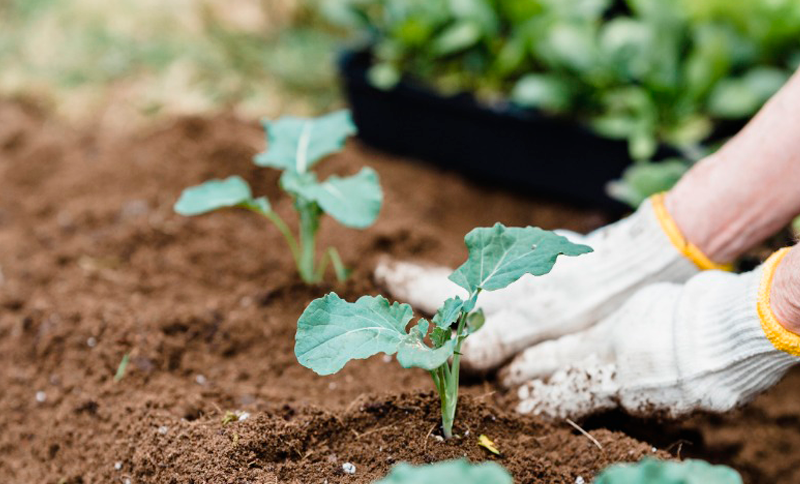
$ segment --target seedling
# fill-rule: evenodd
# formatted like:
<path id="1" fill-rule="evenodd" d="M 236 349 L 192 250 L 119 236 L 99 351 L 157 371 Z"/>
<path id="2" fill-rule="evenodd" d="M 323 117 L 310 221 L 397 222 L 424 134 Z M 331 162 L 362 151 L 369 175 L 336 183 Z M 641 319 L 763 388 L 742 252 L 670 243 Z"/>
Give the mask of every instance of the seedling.
<path id="1" fill-rule="evenodd" d="M 288 117 L 263 123 L 267 132 L 268 150 L 257 155 L 253 160 L 257 166 L 276 168 L 283 171 L 280 181 L 280 187 L 292 197 L 299 221 L 298 237 L 294 235 L 288 225 L 273 209 L 268 199 L 263 196 L 254 198 L 247 182 L 236 175 L 223 180 L 215 179 L 184 190 L 174 207 L 177 213 L 187 216 L 198 215 L 224 208 L 236 207 L 246 209 L 262 215 L 275 225 L 287 242 L 301 278 L 307 284 L 319 283 L 323 278 L 328 264 L 332 264 L 336 277 L 340 280 L 346 279 L 348 272 L 335 248 L 329 247 L 317 261 L 316 238 L 322 214 L 327 214 L 345 226 L 363 230 L 373 224 L 381 208 L 383 196 L 377 173 L 367 166 L 357 174 L 347 177 L 331 176 L 321 183 L 310 169 L 325 157 L 341 150 L 348 136 L 355 134 L 356 130 L 348 111 L 338 111 L 322 117 L 311 119 Z"/>
<path id="2" fill-rule="evenodd" d="M 126 352 L 123 356 L 117 369 L 114 377 L 114 381 L 117 382 L 123 379 L 125 375 L 127 367 L 129 363 L 130 359 L 130 354 Z"/>
<path id="3" fill-rule="evenodd" d="M 467 298 L 454 297 L 446 301 L 430 322 L 422 318 L 406 332 L 407 327 L 412 318 L 412 308 L 408 304 L 392 303 L 381 296 L 363 296 L 354 303 L 348 303 L 332 293 L 311 302 L 299 319 L 294 353 L 301 364 L 321 375 L 335 374 L 351 359 L 363 359 L 379 353 L 397 354 L 397 360 L 404 368 L 419 367 L 429 371 L 441 401 L 443 435 L 450 439 L 457 406 L 461 349 L 463 341 L 482 326 L 485 320 L 482 310 L 476 308 L 477 298 L 482 291 L 492 291 L 504 288 L 527 273 L 537 276 L 548 274 L 559 255 L 576 256 L 592 251 L 590 247 L 572 243 L 564 237 L 535 227 L 508 228 L 498 223 L 494 227 L 473 229 L 464 239 L 469 252 L 467 261 L 448 278 L 468 292 Z M 425 342 L 428 335 L 431 345 Z"/>
<path id="4" fill-rule="evenodd" d="M 635 464 L 617 464 L 607 468 L 594 480 L 595 484 L 617 484 L 640 483 L 665 484 L 693 483 L 714 484 L 742 484 L 741 476 L 732 468 L 720 465 L 714 465 L 698 460 L 687 460 L 680 462 L 663 461 L 647 458 Z"/>
<path id="5" fill-rule="evenodd" d="M 436 484 L 449 482 L 463 484 L 482 484 L 486 483 L 499 484 L 509 484 L 513 482 L 511 475 L 500 465 L 494 462 L 486 462 L 478 464 L 471 464 L 465 459 L 461 459 L 418 466 L 414 466 L 407 463 L 400 463 L 393 467 L 389 475 L 375 483 L 378 484 Z"/>

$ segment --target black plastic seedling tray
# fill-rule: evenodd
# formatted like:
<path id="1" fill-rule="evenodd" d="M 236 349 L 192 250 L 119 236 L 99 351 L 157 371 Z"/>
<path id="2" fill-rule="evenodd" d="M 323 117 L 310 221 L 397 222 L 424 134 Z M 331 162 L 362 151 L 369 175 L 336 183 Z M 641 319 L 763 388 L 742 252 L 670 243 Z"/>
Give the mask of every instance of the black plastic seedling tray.
<path id="1" fill-rule="evenodd" d="M 339 66 L 360 138 L 369 145 L 385 151 L 417 158 L 485 182 L 520 190 L 530 194 L 551 196 L 576 203 L 614 210 L 623 209 L 622 205 L 607 196 L 605 187 L 608 182 L 618 178 L 631 162 L 626 141 L 605 138 L 574 122 L 511 106 L 492 108 L 480 104 L 470 95 L 445 97 L 419 84 L 405 80 L 390 91 L 379 90 L 368 83 L 367 74 L 371 61 L 370 51 L 348 51 L 341 54 Z"/>

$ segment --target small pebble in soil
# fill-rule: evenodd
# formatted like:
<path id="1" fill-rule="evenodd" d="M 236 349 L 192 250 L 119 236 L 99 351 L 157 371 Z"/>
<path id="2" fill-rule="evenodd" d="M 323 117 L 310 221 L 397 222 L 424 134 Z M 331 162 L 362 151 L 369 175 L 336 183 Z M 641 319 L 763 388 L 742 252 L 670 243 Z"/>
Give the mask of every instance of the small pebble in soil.
<path id="1" fill-rule="evenodd" d="M 168 433 L 169 427 L 163 425 L 158 428 L 158 433 L 161 435 L 165 435 Z"/>
<path id="2" fill-rule="evenodd" d="M 391 363 L 393 359 L 394 358 L 390 355 L 388 355 L 384 354 L 382 358 L 383 362 L 386 363 Z"/>
<path id="3" fill-rule="evenodd" d="M 249 412 L 243 411 L 237 411 L 238 421 L 243 421 L 248 419 L 251 415 Z"/>
<path id="4" fill-rule="evenodd" d="M 121 470 L 123 465 L 121 461 L 119 461 L 114 464 L 114 469 L 118 471 Z"/>
<path id="5" fill-rule="evenodd" d="M 200 385 L 204 385 L 207 383 L 207 379 L 204 375 L 200 374 L 198 374 L 195 378 L 196 383 Z"/>
<path id="6" fill-rule="evenodd" d="M 575 484 L 585 484 L 585 481 L 583 477 L 582 476 L 578 476 L 575 481 Z"/>
<path id="7" fill-rule="evenodd" d="M 657 451 L 657 448 L 656 447 L 652 447 L 651 451 L 654 453 L 658 452 Z"/>
<path id="8" fill-rule="evenodd" d="M 132 200 L 125 203 L 120 211 L 120 218 L 125 219 L 134 218 L 138 216 L 146 214 L 149 210 L 148 203 L 144 200 Z"/>
<path id="9" fill-rule="evenodd" d="M 439 435 L 434 435 L 435 439 L 439 442 L 443 442 L 444 440 L 444 438 L 443 437 Z"/>
<path id="10" fill-rule="evenodd" d="M 351 463 L 347 462 L 341 465 L 344 472 L 345 473 L 351 475 L 352 475 L 356 473 L 356 466 Z"/>
<path id="11" fill-rule="evenodd" d="M 86 342 L 87 346 L 91 348 L 93 348 L 97 345 L 97 341 L 96 338 L 92 337 L 89 337 Z"/>
<path id="12" fill-rule="evenodd" d="M 57 214 L 56 219 L 58 224 L 60 228 L 64 229 L 68 229 L 73 227 L 74 223 L 74 219 L 71 214 L 65 211 L 62 211 Z"/>
<path id="13" fill-rule="evenodd" d="M 333 453 L 329 455 L 328 455 L 327 459 L 329 463 L 335 464 L 338 460 L 337 454 Z"/>
<path id="14" fill-rule="evenodd" d="M 132 482 L 130 478 L 127 478 L 123 479 L 123 484 L 132 484 Z"/>
<path id="15" fill-rule="evenodd" d="M 337 386 L 336 382 L 331 382 L 328 384 L 329 390 L 334 390 L 338 387 Z"/>
<path id="16" fill-rule="evenodd" d="M 37 391 L 35 395 L 35 398 L 38 403 L 43 403 L 47 400 L 47 396 L 45 392 L 43 391 Z"/>

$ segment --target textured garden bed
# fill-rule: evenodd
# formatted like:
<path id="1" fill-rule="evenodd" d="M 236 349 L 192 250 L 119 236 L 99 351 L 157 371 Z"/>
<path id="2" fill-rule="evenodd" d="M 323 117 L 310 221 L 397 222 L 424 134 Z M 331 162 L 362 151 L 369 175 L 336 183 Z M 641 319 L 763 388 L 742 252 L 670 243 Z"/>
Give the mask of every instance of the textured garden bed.
<path id="1" fill-rule="evenodd" d="M 462 438 L 442 443 L 437 437 L 437 404 L 426 372 L 403 370 L 393 361 L 377 357 L 322 379 L 296 362 L 292 349 L 297 318 L 309 301 L 333 289 L 348 299 L 379 292 L 370 275 L 377 257 L 385 254 L 454 265 L 464 260 L 463 235 L 472 228 L 498 222 L 585 231 L 605 223 L 603 214 L 586 212 L 477 186 L 454 175 L 394 160 L 354 144 L 325 164 L 326 171 L 349 174 L 367 163 L 379 172 L 386 195 L 384 211 L 374 227 L 362 233 L 324 222 L 321 232 L 322 244 L 334 242 L 355 274 L 346 284 L 307 288 L 298 280 L 279 234 L 250 213 L 232 212 L 191 219 L 175 216 L 171 207 L 182 188 L 209 178 L 241 174 L 288 218 L 290 201 L 277 192 L 277 173 L 251 165 L 251 155 L 263 149 L 263 134 L 257 123 L 223 116 L 212 119 L 181 119 L 146 132 L 120 134 L 93 127 L 70 130 L 28 106 L 0 103 L 0 470 L 3 483 L 187 482 L 371 482 L 398 461 L 429 462 L 466 455 L 471 460 L 494 459 L 508 468 L 519 482 L 574 482 L 579 475 L 589 482 L 593 473 L 610 463 L 654 454 L 701 457 L 738 468 L 748 482 L 800 481 L 800 406 L 795 397 L 798 372 L 749 408 L 721 417 L 697 416 L 679 423 L 634 420 L 618 415 L 599 416 L 581 424 L 598 440 L 602 449 L 564 422 L 545 422 L 512 414 L 513 396 L 496 387 L 492 378 L 466 381 L 455 432 Z M 475 444 L 480 433 L 492 438 L 504 455 L 496 457 Z M 125 377 L 115 383 L 114 375 L 124 354 L 131 354 Z M 248 418 L 222 425 L 227 411 L 247 412 Z M 346 461 L 357 467 L 353 476 L 341 472 Z"/>

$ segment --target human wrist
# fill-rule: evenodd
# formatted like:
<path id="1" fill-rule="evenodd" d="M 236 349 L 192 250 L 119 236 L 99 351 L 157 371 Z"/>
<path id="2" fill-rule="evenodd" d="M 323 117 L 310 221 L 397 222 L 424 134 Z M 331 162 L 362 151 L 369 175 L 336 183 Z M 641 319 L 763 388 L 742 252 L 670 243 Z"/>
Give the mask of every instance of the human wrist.
<path id="1" fill-rule="evenodd" d="M 737 149 L 738 145 L 729 144 L 722 149 L 698 162 L 686 176 L 665 195 L 665 206 L 688 241 L 695 245 L 715 263 L 729 263 L 777 232 L 794 218 L 800 197 L 794 190 L 784 186 L 787 180 L 794 183 L 795 171 L 789 171 L 780 163 L 764 163 L 769 168 L 753 171 L 751 165 L 752 155 L 744 156 L 741 152 L 752 153 L 752 150 Z M 758 159 L 768 158 L 773 155 L 762 153 Z"/>
<path id="2" fill-rule="evenodd" d="M 770 293 L 770 306 L 779 324 L 789 331 L 800 335 L 800 250 L 793 249 L 788 252 L 777 265 Z"/>
<path id="3" fill-rule="evenodd" d="M 651 204 L 654 215 L 660 226 L 661 230 L 675 250 L 676 250 L 686 259 L 696 266 L 699 270 L 720 270 L 729 271 L 733 268 L 728 264 L 721 264 L 708 257 L 704 251 L 685 236 L 682 229 L 677 223 L 667 207 L 665 194 L 661 193 L 652 196 L 648 201 Z"/>
<path id="4" fill-rule="evenodd" d="M 690 176 L 685 177 L 671 190 L 665 195 L 665 206 L 685 238 L 697 247 L 711 260 L 718 263 L 729 263 L 733 261 L 747 249 L 748 242 L 744 238 L 741 230 L 726 230 L 731 224 L 731 214 L 736 212 L 737 207 L 731 207 L 728 198 L 721 195 L 719 185 L 723 180 L 719 179 L 719 167 L 725 163 L 717 156 L 712 155 L 699 162 L 693 169 Z"/>

